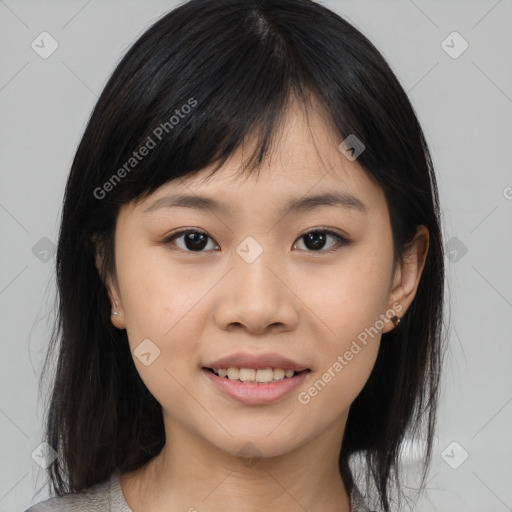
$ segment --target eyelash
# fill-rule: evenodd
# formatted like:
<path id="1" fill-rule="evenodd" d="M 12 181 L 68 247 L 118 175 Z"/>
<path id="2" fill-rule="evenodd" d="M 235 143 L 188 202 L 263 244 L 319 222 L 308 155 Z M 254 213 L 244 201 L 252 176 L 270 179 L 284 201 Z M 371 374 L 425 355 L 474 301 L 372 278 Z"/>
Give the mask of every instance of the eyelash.
<path id="1" fill-rule="evenodd" d="M 343 246 L 347 246 L 351 243 L 348 239 L 329 229 L 316 228 L 303 234 L 297 240 L 310 234 L 324 234 L 329 235 L 337 239 L 337 243 L 331 249 L 315 251 L 309 250 L 305 252 L 318 253 L 331 253 L 336 251 Z M 191 233 L 199 234 L 207 236 L 210 240 L 214 240 L 207 233 L 199 229 L 186 228 L 178 231 L 165 238 L 162 242 L 162 244 L 167 246 L 172 245 L 173 241 L 183 235 Z M 203 250 L 197 251 L 192 251 L 178 247 L 178 248 L 171 250 L 177 250 L 193 254 L 195 253 L 200 254 L 208 251 Z"/>

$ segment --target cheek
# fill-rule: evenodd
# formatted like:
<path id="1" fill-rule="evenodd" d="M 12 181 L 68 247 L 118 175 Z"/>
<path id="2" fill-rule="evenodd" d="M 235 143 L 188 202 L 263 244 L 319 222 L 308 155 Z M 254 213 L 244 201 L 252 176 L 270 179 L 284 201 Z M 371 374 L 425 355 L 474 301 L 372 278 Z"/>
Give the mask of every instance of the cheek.
<path id="1" fill-rule="evenodd" d="M 386 313 L 392 267 L 392 259 L 391 252 L 362 251 L 343 261 L 342 265 L 330 269 L 328 279 L 309 273 L 307 282 L 303 281 L 304 287 L 302 296 L 309 309 L 318 320 L 313 323 L 315 330 L 313 334 L 315 342 L 314 360 L 316 363 L 314 381 L 299 397 L 299 402 L 305 405 L 311 404 L 311 411 L 318 407 L 323 410 L 327 421 L 349 406 L 364 386 L 374 366 L 380 345 L 381 331 L 384 325 L 380 315 Z"/>
<path id="2" fill-rule="evenodd" d="M 325 335 L 336 345 L 338 340 L 342 344 L 356 337 L 360 333 L 375 325 L 379 319 L 379 315 L 386 311 L 389 298 L 392 267 L 392 257 L 386 254 L 373 252 L 366 250 L 360 250 L 354 252 L 338 264 L 309 272 L 301 280 L 300 288 L 297 293 L 302 299 L 307 307 L 318 319 L 316 323 L 319 327 L 323 325 Z"/>
<path id="3" fill-rule="evenodd" d="M 170 264 L 170 259 L 155 250 L 143 249 L 138 250 L 133 248 L 122 252 L 118 262 L 118 275 L 126 321 L 126 328 L 132 351 L 145 339 L 151 339 L 161 351 L 172 350 L 173 358 L 178 360 L 181 354 L 194 354 L 202 327 L 198 313 L 201 309 L 201 302 L 214 283 L 213 279 L 198 271 L 183 271 L 182 267 Z"/>
<path id="4" fill-rule="evenodd" d="M 118 276 L 126 322 L 127 335 L 135 366 L 141 378 L 154 397 L 166 410 L 181 411 L 190 407 L 190 396 L 184 392 L 199 363 L 201 334 L 206 317 L 204 309 L 204 299 L 214 284 L 214 278 L 199 272 L 185 272 L 178 266 L 170 264 L 169 259 L 156 255 L 157 251 L 145 250 L 136 251 L 132 248 L 131 252 L 125 251 L 118 261 Z M 149 353 L 147 357 L 142 356 Z"/>

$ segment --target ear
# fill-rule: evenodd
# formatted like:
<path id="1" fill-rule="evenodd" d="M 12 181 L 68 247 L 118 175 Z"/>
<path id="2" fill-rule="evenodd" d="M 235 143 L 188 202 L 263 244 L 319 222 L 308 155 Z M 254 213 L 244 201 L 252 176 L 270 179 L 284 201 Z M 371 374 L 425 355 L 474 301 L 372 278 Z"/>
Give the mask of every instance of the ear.
<path id="1" fill-rule="evenodd" d="M 111 302 L 111 321 L 114 326 L 120 329 L 126 329 L 125 317 L 119 290 L 116 282 L 104 267 L 103 265 L 104 257 L 104 247 L 103 242 L 96 234 L 91 239 L 94 245 L 95 261 L 95 265 L 101 280 L 104 284 Z M 115 311 L 118 315 L 114 314 Z"/>
<path id="2" fill-rule="evenodd" d="M 425 225 L 419 225 L 412 241 L 407 244 L 404 254 L 403 262 L 397 265 L 394 276 L 387 309 L 396 311 L 396 315 L 401 318 L 406 312 L 415 297 L 420 280 L 425 264 L 429 246 L 429 232 Z M 394 327 L 394 322 L 390 320 L 386 321 L 382 332 L 390 332 Z"/>

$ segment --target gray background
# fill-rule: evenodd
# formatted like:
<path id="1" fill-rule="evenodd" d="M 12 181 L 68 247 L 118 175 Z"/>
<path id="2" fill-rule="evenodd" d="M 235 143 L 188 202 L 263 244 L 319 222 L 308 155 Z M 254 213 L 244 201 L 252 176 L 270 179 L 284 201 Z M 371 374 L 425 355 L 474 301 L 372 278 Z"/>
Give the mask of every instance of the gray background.
<path id="1" fill-rule="evenodd" d="M 410 97 L 428 139 L 437 170 L 443 213 L 444 238 L 448 251 L 447 337 L 449 346 L 444 370 L 442 402 L 428 495 L 414 506 L 414 510 L 448 512 L 499 512 L 512 510 L 512 379 L 510 370 L 512 314 L 512 169 L 510 154 L 512 135 L 512 0 L 444 1 L 419 0 L 334 0 L 323 2 L 364 32 L 387 58 Z M 169 1 L 44 1 L 0 0 L 0 40 L 3 59 L 0 71 L 1 144 L 0 205 L 0 315 L 2 356 L 0 360 L 0 511 L 19 511 L 49 496 L 44 471 L 36 461 L 42 434 L 42 403 L 38 382 L 53 317 L 54 277 L 54 253 L 65 181 L 78 143 L 90 113 L 113 68 L 135 38 L 176 3 Z M 59 43 L 56 51 L 44 60 L 30 45 L 45 30 Z M 414 468 L 415 446 L 404 457 L 404 468 Z M 463 40 L 450 34 L 456 30 L 470 47 L 454 59 L 463 47 Z"/>

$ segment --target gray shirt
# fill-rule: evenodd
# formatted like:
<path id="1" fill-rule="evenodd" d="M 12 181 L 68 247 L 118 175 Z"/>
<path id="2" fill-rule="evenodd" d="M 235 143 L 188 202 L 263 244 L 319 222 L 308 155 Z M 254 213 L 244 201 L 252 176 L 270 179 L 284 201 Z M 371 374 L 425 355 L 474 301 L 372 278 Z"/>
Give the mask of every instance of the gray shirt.
<path id="1" fill-rule="evenodd" d="M 69 493 L 63 496 L 50 498 L 35 505 L 26 510 L 26 512 L 133 512 L 125 501 L 119 479 L 120 473 L 115 471 L 110 478 L 87 489 L 78 493 Z M 350 498 L 351 504 L 351 512 L 371 512 L 366 506 L 361 494 L 354 484 Z"/>

